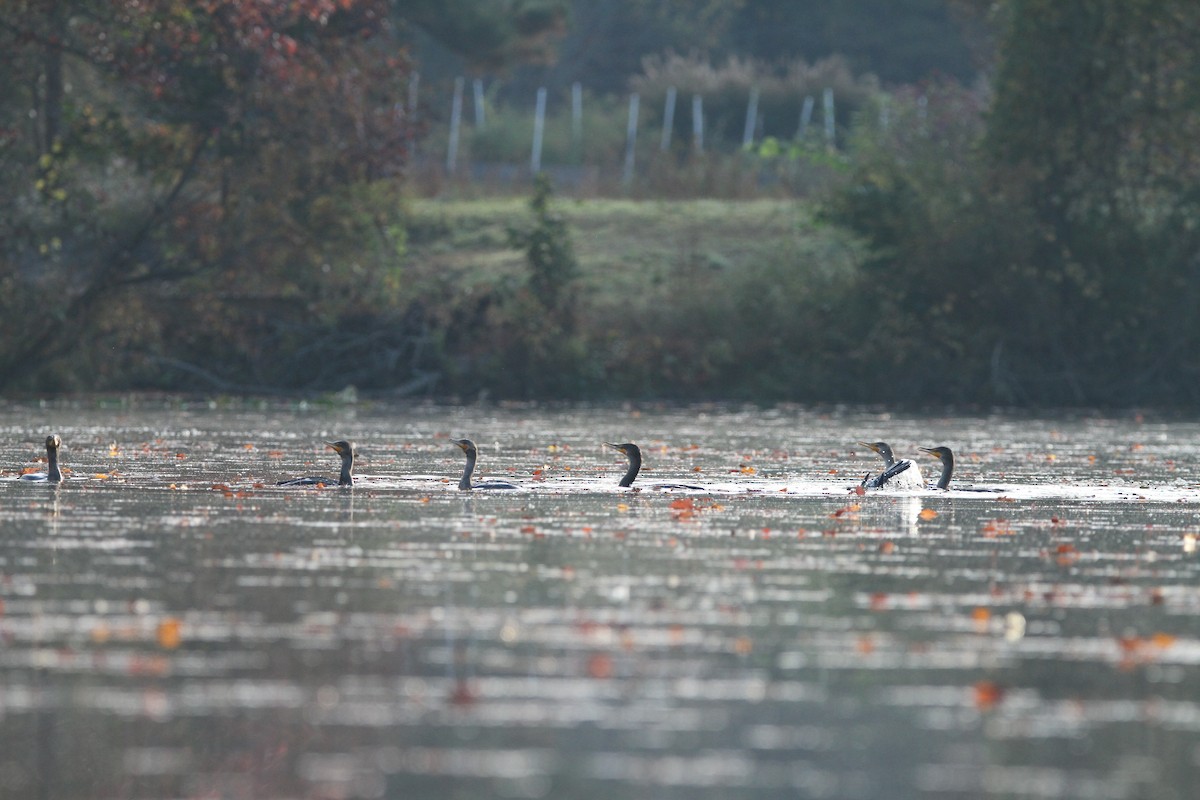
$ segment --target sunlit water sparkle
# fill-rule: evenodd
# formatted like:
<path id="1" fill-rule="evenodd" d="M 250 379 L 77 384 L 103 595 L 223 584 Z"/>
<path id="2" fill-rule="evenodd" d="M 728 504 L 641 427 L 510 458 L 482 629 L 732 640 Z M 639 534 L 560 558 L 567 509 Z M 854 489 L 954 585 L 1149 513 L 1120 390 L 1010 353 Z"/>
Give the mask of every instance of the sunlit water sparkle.
<path id="1" fill-rule="evenodd" d="M 1200 769 L 1200 571 L 1196 558 L 1200 424 L 1082 416 L 915 418 L 845 410 L 381 406 L 297 408 L 163 404 L 100 409 L 64 405 L 0 407 L 0 478 L 35 466 L 46 434 L 59 433 L 70 480 L 58 487 L 0 479 L 0 797 L 556 797 L 1101 798 L 1190 797 Z M 902 458 L 943 443 L 959 454 L 954 491 L 851 491 L 880 461 L 856 441 L 888 439 Z M 346 437 L 358 445 L 355 488 L 277 488 L 278 479 L 336 473 L 337 458 L 322 442 Z M 624 460 L 601 442 L 637 441 L 647 462 L 640 480 L 698 483 L 703 491 L 619 490 Z M 459 493 L 462 454 L 449 440 L 463 435 L 480 443 L 480 472 L 520 484 L 519 491 Z"/>

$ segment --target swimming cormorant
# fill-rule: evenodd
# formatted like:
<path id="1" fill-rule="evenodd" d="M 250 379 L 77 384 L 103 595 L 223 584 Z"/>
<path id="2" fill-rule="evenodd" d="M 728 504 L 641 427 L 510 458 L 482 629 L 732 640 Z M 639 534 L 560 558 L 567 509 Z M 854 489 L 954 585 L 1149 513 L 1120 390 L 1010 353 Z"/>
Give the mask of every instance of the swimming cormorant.
<path id="1" fill-rule="evenodd" d="M 27 473 L 19 476 L 20 480 L 32 481 L 61 482 L 63 478 L 58 462 L 58 450 L 61 445 L 61 438 L 56 435 L 48 435 L 45 441 L 47 456 L 47 468 L 46 472 Z"/>
<path id="2" fill-rule="evenodd" d="M 873 478 L 869 474 L 863 480 L 862 485 L 866 488 L 881 488 L 886 484 L 896 488 L 925 488 L 925 483 L 919 467 L 915 462 L 905 459 L 896 459 L 889 444 L 881 441 L 873 442 L 863 442 L 858 443 L 881 456 L 884 462 L 884 472 Z M 904 464 L 909 466 L 900 466 Z"/>
<path id="3" fill-rule="evenodd" d="M 475 489 L 487 490 L 498 489 L 518 489 L 516 485 L 503 481 L 488 481 L 476 484 L 472 484 L 472 478 L 478 455 L 477 445 L 471 439 L 456 439 L 451 442 L 461 449 L 466 456 L 466 462 L 463 474 L 458 485 L 459 489 L 464 491 Z"/>
<path id="4" fill-rule="evenodd" d="M 325 442 L 327 446 L 335 451 L 341 458 L 341 471 L 338 479 L 323 477 L 304 477 L 278 482 L 278 486 L 306 486 L 319 485 L 330 486 L 334 485 L 345 486 L 353 486 L 353 478 L 352 474 L 355 454 L 352 443 L 344 440 L 333 442 Z"/>
<path id="5" fill-rule="evenodd" d="M 619 487 L 631 487 L 639 473 L 642 461 L 640 448 L 636 444 L 630 443 L 623 443 L 619 444 L 604 442 L 605 446 L 611 447 L 625 455 L 629 462 L 628 470 L 619 483 Z M 685 484 L 654 484 L 649 488 L 664 489 L 702 490 L 704 487 Z"/>

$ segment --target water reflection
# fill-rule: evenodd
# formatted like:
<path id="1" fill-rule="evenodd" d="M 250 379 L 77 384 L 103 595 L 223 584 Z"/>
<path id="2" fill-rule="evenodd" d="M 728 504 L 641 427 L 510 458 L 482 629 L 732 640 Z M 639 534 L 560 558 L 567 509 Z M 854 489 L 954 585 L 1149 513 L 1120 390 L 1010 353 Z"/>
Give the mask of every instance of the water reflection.
<path id="1" fill-rule="evenodd" d="M 1200 642 L 1193 621 L 1200 606 L 1194 510 L 1197 426 L 1092 419 L 902 418 L 797 410 L 463 409 L 413 406 L 304 411 L 173 408 L 132 412 L 7 408 L 0 417 L 4 441 L 25 441 L 25 426 L 53 425 L 71 444 L 72 478 L 59 488 L 0 481 L 0 795 L 7 797 L 389 797 L 404 796 L 623 797 L 1104 797 L 1189 796 L 1200 750 Z M 878 458 L 855 444 L 884 436 L 899 447 L 954 442 L 962 480 L 1001 488 L 996 494 L 898 492 L 857 495 L 850 490 Z M 328 465 L 323 440 L 358 441 L 360 482 L 352 489 L 286 489 L 273 481 Z M 521 492 L 459 493 L 450 436 L 465 430 L 487 445 L 489 473 L 523 485 Z M 697 482 L 703 493 L 618 490 L 623 471 L 602 441 L 639 441 L 647 455 L 642 482 Z M 15 445 L 2 451 L 5 465 L 23 464 L 29 453 Z"/>

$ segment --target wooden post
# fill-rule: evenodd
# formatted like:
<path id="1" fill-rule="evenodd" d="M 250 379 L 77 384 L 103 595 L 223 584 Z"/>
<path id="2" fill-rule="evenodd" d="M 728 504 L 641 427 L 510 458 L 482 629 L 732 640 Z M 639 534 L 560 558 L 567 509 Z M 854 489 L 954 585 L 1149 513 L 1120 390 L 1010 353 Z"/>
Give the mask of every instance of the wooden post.
<path id="1" fill-rule="evenodd" d="M 542 87 L 538 89 L 536 103 L 531 160 L 531 173 L 536 174 L 541 171 L 541 155 L 543 139 L 546 103 L 546 89 Z"/>
<path id="2" fill-rule="evenodd" d="M 630 184 L 633 178 L 639 105 L 639 96 L 636 92 L 630 95 L 627 130 L 627 141 L 625 159 L 622 181 L 626 185 Z"/>
<path id="3" fill-rule="evenodd" d="M 671 141 L 673 137 L 673 123 L 675 110 L 677 90 L 672 86 L 667 89 L 664 111 L 662 135 L 660 146 L 660 150 L 665 152 L 669 149 Z"/>
<path id="4" fill-rule="evenodd" d="M 753 145 L 757 119 L 757 112 L 759 96 L 759 90 L 755 87 L 751 87 L 745 120 L 742 145 L 743 149 L 748 149 Z"/>
<path id="5" fill-rule="evenodd" d="M 475 78 L 473 82 L 473 93 L 475 124 L 476 129 L 481 130 L 486 126 L 484 99 L 483 84 L 481 78 Z"/>
<path id="6" fill-rule="evenodd" d="M 703 116 L 702 99 L 699 94 L 693 95 L 692 110 L 693 134 L 693 148 L 696 153 L 702 153 L 704 148 L 704 133 Z"/>
<path id="7" fill-rule="evenodd" d="M 446 167 L 447 173 L 451 174 L 455 173 L 460 130 L 464 82 L 462 77 L 455 78 L 450 126 Z"/>

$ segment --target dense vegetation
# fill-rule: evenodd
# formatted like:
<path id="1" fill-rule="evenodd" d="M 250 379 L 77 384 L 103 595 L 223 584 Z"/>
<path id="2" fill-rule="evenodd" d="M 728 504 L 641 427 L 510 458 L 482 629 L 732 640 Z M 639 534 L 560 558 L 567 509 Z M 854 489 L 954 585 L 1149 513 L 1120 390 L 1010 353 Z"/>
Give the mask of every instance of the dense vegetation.
<path id="1" fill-rule="evenodd" d="M 622 79 L 656 104 L 665 87 L 704 73 L 726 84 L 733 110 L 748 83 L 762 88 L 762 103 L 841 80 L 837 147 L 768 128 L 750 151 L 674 155 L 670 176 L 650 170 L 637 184 L 609 186 L 639 200 L 567 199 L 544 180 L 529 188 L 533 199 L 414 199 L 433 185 L 414 179 L 413 156 L 438 130 L 407 112 L 415 29 L 487 67 L 552 57 L 556 36 L 577 37 L 563 2 L 488 2 L 401 3 L 384 0 L 130 0 L 126 2 L 20 0 L 0 23 L 0 71 L 10 88 L 0 103 L 0 391 L 135 389 L 322 392 L 344 388 L 497 397 L 655 397 L 1200 407 L 1200 325 L 1193 314 L 1200 285 L 1200 166 L 1194 142 L 1200 129 L 1200 7 L 1184 0 L 1118 0 L 1072 5 L 1046 0 L 887 4 L 886 20 L 907 9 L 916 28 L 964 18 L 989 30 L 981 80 L 943 45 L 904 63 L 960 64 L 918 82 L 894 61 L 881 82 L 866 74 L 889 48 L 815 62 L 824 52 L 789 53 L 780 39 L 790 4 L 765 2 L 614 0 L 589 7 L 709 43 L 713 59 L 660 52 Z M 874 3 L 822 11 L 827 38 Z M 594 105 L 619 119 L 624 101 L 597 95 Z M 503 111 L 489 136 L 504 136 Z M 735 58 L 743 46 L 764 59 Z M 477 136 L 473 147 L 504 147 Z"/>

